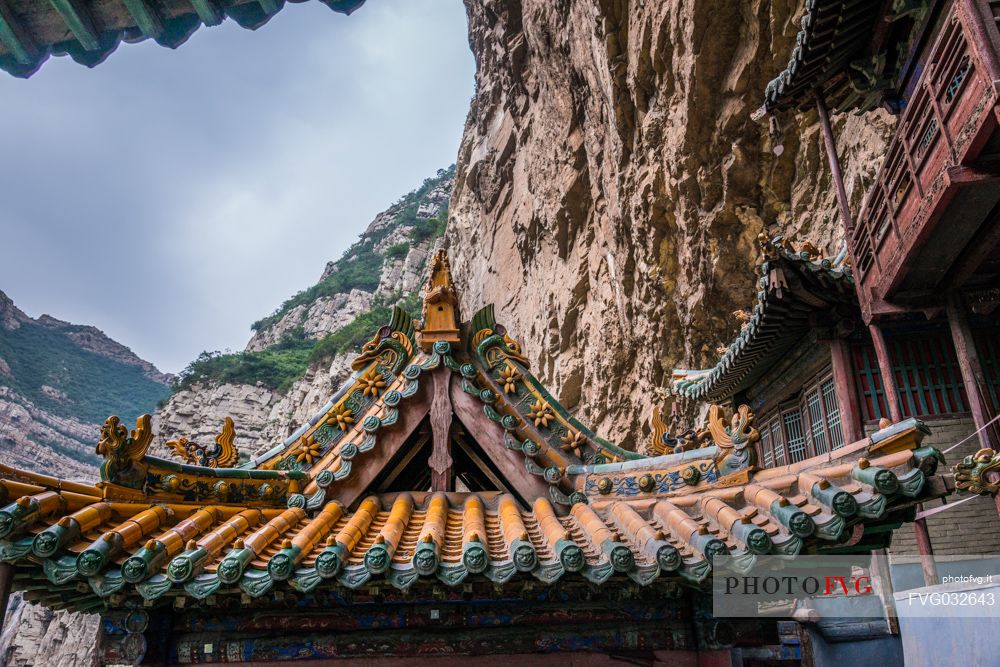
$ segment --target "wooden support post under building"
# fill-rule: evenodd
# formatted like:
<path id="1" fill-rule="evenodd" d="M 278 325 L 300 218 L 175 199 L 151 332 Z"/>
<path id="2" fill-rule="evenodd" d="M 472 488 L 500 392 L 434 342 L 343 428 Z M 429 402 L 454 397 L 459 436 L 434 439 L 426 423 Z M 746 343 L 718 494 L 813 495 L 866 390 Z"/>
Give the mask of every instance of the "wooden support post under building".
<path id="1" fill-rule="evenodd" d="M 869 327 L 879 366 L 885 400 L 888 408 L 891 421 L 896 422 L 902 421 L 903 417 L 898 394 L 896 390 L 896 382 L 891 359 L 882 330 L 877 324 L 871 323 Z"/>
<path id="2" fill-rule="evenodd" d="M 978 436 L 982 448 L 1000 449 L 1000 443 L 996 439 L 993 427 L 985 427 L 991 418 L 983 389 L 986 385 L 986 380 L 967 318 L 965 307 L 958 293 L 952 292 L 947 297 L 946 312 L 970 409 L 976 429 L 981 429 Z"/>
<path id="3" fill-rule="evenodd" d="M 849 237 L 854 227 L 853 218 L 850 211 L 848 199 L 831 124 L 827 107 L 821 90 L 817 89 L 815 94 L 817 111 L 826 149 L 827 156 L 836 190 L 838 204 L 845 229 L 845 235 Z"/>
<path id="4" fill-rule="evenodd" d="M 925 585 L 930 586 L 937 585 L 939 581 L 938 573 L 936 567 L 933 557 L 933 549 L 926 520 L 925 518 L 919 518 L 914 521 L 914 530 L 919 553 L 921 557 L 921 564 Z"/>
<path id="5" fill-rule="evenodd" d="M 864 438 L 863 425 L 858 394 L 856 387 L 850 347 L 848 341 L 842 338 L 834 338 L 830 343 L 831 361 L 833 378 L 841 416 L 841 425 L 845 444 L 857 442 Z"/>

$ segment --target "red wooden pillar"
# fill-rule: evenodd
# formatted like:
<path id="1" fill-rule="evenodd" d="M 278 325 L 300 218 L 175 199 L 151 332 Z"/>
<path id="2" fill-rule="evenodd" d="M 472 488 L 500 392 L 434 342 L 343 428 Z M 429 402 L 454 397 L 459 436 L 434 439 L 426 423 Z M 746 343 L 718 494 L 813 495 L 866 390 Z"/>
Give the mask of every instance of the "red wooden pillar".
<path id="1" fill-rule="evenodd" d="M 968 322 L 964 305 L 959 295 L 953 292 L 948 295 L 946 311 L 961 373 L 974 423 L 977 429 L 981 429 L 979 435 L 980 444 L 984 448 L 1000 449 L 1000 444 L 997 440 L 993 428 L 984 428 L 991 418 L 990 411 L 983 389 L 986 384 L 985 376 Z"/>
<path id="2" fill-rule="evenodd" d="M 831 361 L 833 378 L 841 416 L 841 427 L 843 431 L 845 445 L 864 439 L 863 425 L 850 348 L 848 341 L 842 338 L 834 338 L 830 343 Z"/>
<path id="3" fill-rule="evenodd" d="M 892 366 L 891 356 L 888 350 L 882 330 L 876 323 L 871 323 L 869 327 L 878 361 L 885 399 L 888 407 L 890 419 L 894 422 L 902 421 L 903 417 L 896 386 L 896 381 Z"/>

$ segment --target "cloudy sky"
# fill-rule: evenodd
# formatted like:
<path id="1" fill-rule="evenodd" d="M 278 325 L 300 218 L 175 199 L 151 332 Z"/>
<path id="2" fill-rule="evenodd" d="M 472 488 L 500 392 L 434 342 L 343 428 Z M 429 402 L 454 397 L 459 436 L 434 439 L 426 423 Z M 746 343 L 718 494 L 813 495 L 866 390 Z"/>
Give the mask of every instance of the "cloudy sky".
<path id="1" fill-rule="evenodd" d="M 0 286 L 28 315 L 48 314 L 77 323 L 95 325 L 165 371 L 176 372 L 203 350 L 242 349 L 249 337 L 249 323 L 273 311 L 285 298 L 315 282 L 327 261 L 338 257 L 376 214 L 437 170 L 454 162 L 473 86 L 474 63 L 468 46 L 463 5 L 459 0 L 372 0 L 348 18 L 316 2 L 291 4 L 257 32 L 242 30 L 233 22 L 199 31 L 175 52 L 148 42 L 123 46 L 92 71 L 65 58 L 52 58 L 27 82 L 0 73 Z"/>

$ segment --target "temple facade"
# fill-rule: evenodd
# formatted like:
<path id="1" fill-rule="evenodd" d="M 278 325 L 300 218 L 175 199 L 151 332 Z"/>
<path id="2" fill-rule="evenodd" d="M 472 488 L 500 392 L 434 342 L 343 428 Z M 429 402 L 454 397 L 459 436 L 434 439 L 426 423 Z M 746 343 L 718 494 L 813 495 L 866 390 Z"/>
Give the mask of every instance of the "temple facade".
<path id="1" fill-rule="evenodd" d="M 446 254 L 433 257 L 420 321 L 398 309 L 364 347 L 352 366 L 356 372 L 319 412 L 286 440 L 240 464 L 233 443 L 236 426 L 227 419 L 214 443 L 171 442 L 179 461 L 148 456 L 150 417 L 141 417 L 133 430 L 110 417 L 100 436 L 101 483 L 86 485 L 9 468 L 0 471 L 0 554 L 2 583 L 49 607 L 101 613 L 100 658 L 105 664 L 260 664 L 340 658 L 514 655 L 568 661 L 603 655 L 663 661 L 723 659 L 736 664 L 800 656 L 797 626 L 766 617 L 731 619 L 713 618 L 710 591 L 714 558 L 729 555 L 746 568 L 764 554 L 866 553 L 888 546 L 893 530 L 913 518 L 917 504 L 949 493 L 949 481 L 937 473 L 940 453 L 923 443 L 928 431 L 918 420 L 905 420 L 818 455 L 760 465 L 754 414 L 744 405 L 730 414 L 714 406 L 698 445 L 653 457 L 622 449 L 575 420 L 533 376 L 517 341 L 486 307 L 462 322 Z"/>
<path id="2" fill-rule="evenodd" d="M 1000 448 L 1000 364 L 996 355 L 1000 329 L 1000 187 L 995 166 L 998 147 L 1000 32 L 996 3 L 985 0 L 926 0 L 867 3 L 819 0 L 807 3 L 796 45 L 786 68 L 768 86 L 758 115 L 779 135 L 783 114 L 816 110 L 823 131 L 846 238 L 846 250 L 856 294 L 849 333 L 830 343 L 830 375 L 838 394 L 838 420 L 843 429 L 869 429 L 881 418 L 918 417 L 934 427 L 935 441 L 954 458 L 980 457 Z M 899 118 L 884 160 L 859 209 L 852 211 L 841 173 L 829 112 L 863 112 L 881 105 Z M 979 499 L 946 512 L 925 511 L 930 521 L 917 520 L 914 540 L 901 548 L 949 554 L 1000 552 L 1000 522 L 995 505 Z M 779 438 L 787 447 L 801 436 L 805 449 L 816 451 L 812 405 L 816 397 L 805 389 L 800 400 L 801 428 L 793 412 L 773 418 L 784 426 Z M 763 450 L 778 443 L 773 434 Z"/>
<path id="3" fill-rule="evenodd" d="M 878 429 L 882 420 L 890 421 L 875 349 L 858 303 L 853 271 L 845 248 L 838 257 L 824 258 L 811 243 L 797 244 L 784 238 L 760 238 L 761 259 L 755 304 L 733 314 L 742 327 L 739 336 L 720 352 L 722 357 L 713 368 L 700 370 L 675 369 L 672 382 L 674 396 L 725 405 L 731 409 L 746 403 L 755 412 L 761 437 L 756 446 L 758 459 L 764 467 L 799 461 L 836 450 Z M 966 440 L 947 456 L 951 462 L 976 453 L 981 447 L 970 411 L 955 347 L 938 325 L 920 322 L 897 330 L 892 339 L 892 359 L 896 398 L 906 416 L 920 418 L 932 431 L 924 441 L 942 449 Z M 918 538 L 931 540 L 923 546 L 940 555 L 1000 553 L 1000 521 L 993 501 L 983 496 L 926 519 L 927 535 L 918 535 L 910 525 L 897 530 L 891 551 L 895 554 L 920 553 Z M 975 328 L 978 343 L 987 350 L 1000 338 L 1000 330 L 990 325 Z M 679 442 L 677 435 L 662 429 L 655 436 L 675 447 Z M 664 426 L 671 417 L 667 414 L 653 415 Z M 927 509 L 939 507 L 936 500 Z"/>

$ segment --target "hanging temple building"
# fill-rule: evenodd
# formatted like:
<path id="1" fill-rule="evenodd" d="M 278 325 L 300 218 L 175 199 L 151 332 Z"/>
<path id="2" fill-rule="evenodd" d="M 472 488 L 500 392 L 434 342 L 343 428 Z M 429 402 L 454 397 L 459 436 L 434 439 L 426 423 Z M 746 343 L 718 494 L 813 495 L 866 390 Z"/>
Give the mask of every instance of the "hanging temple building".
<path id="1" fill-rule="evenodd" d="M 353 363 L 354 375 L 309 422 L 276 447 L 238 466 L 231 421 L 210 446 L 172 442 L 184 462 L 150 457 L 150 418 L 142 417 L 132 430 L 112 416 L 100 433 L 101 483 L 91 486 L 7 468 L 0 483 L 8 504 L 0 513 L 0 559 L 13 565 L 13 586 L 43 605 L 102 613 L 101 656 L 108 662 L 167 664 L 279 661 L 288 658 L 419 654 L 441 645 L 456 653 L 524 653 L 584 649 L 611 653 L 659 649 L 697 652 L 737 641 L 780 644 L 773 620 L 720 624 L 707 615 L 703 590 L 716 555 L 731 554 L 749 563 L 762 554 L 862 553 L 888 545 L 892 530 L 911 518 L 918 502 L 946 494 L 950 484 L 937 472 L 940 453 L 922 444 L 926 429 L 911 418 L 820 456 L 763 469 L 756 462 L 754 416 L 744 407 L 730 420 L 714 407 L 699 446 L 650 457 L 627 451 L 597 436 L 566 411 L 532 375 L 519 345 L 487 307 L 460 324 L 446 254 L 433 257 L 420 330 L 402 309 L 369 340 Z"/>
<path id="2" fill-rule="evenodd" d="M 144 415 L 133 428 L 111 416 L 99 435 L 100 483 L 91 485 L 9 468 L 0 468 L 0 593 L 16 590 L 47 607 L 101 614 L 98 657 L 101 664 L 260 664 L 344 658 L 504 655 L 530 664 L 599 655 L 684 664 L 791 664 L 803 657 L 797 620 L 713 618 L 710 589 L 714 560 L 725 555 L 747 568 L 765 554 L 975 553 L 958 535 L 969 535 L 983 553 L 1000 553 L 1000 526 L 995 499 L 1000 483 L 1000 318 L 1000 172 L 995 170 L 1000 151 L 1000 4 L 994 0 L 806 0 L 797 43 L 786 67 L 767 88 L 757 118 L 778 133 L 784 113 L 818 110 L 848 243 L 838 257 L 826 258 L 810 244 L 762 236 L 756 301 L 735 315 L 743 327 L 712 368 L 674 371 L 672 397 L 709 404 L 707 423 L 682 433 L 671 430 L 671 409 L 657 408 L 643 454 L 623 449 L 580 424 L 533 376 L 516 334 L 496 321 L 491 305 L 463 319 L 445 252 L 432 257 L 420 322 L 398 308 L 353 361 L 354 374 L 318 413 L 283 442 L 240 464 L 229 419 L 213 444 L 174 440 L 174 459 L 150 457 L 151 419 Z M 283 6 L 274 0 L 49 0 L 0 0 L 0 68 L 27 77 L 51 54 L 66 54 L 92 67 L 123 41 L 153 39 L 175 47 L 197 28 L 231 18 L 248 28 L 262 24 Z M 861 112 L 882 105 L 900 116 L 894 137 L 857 218 L 849 210 L 828 112 Z M 935 564 L 923 560 L 924 582 L 936 585 Z M 363 2 L 327 2 L 348 13 Z"/>

